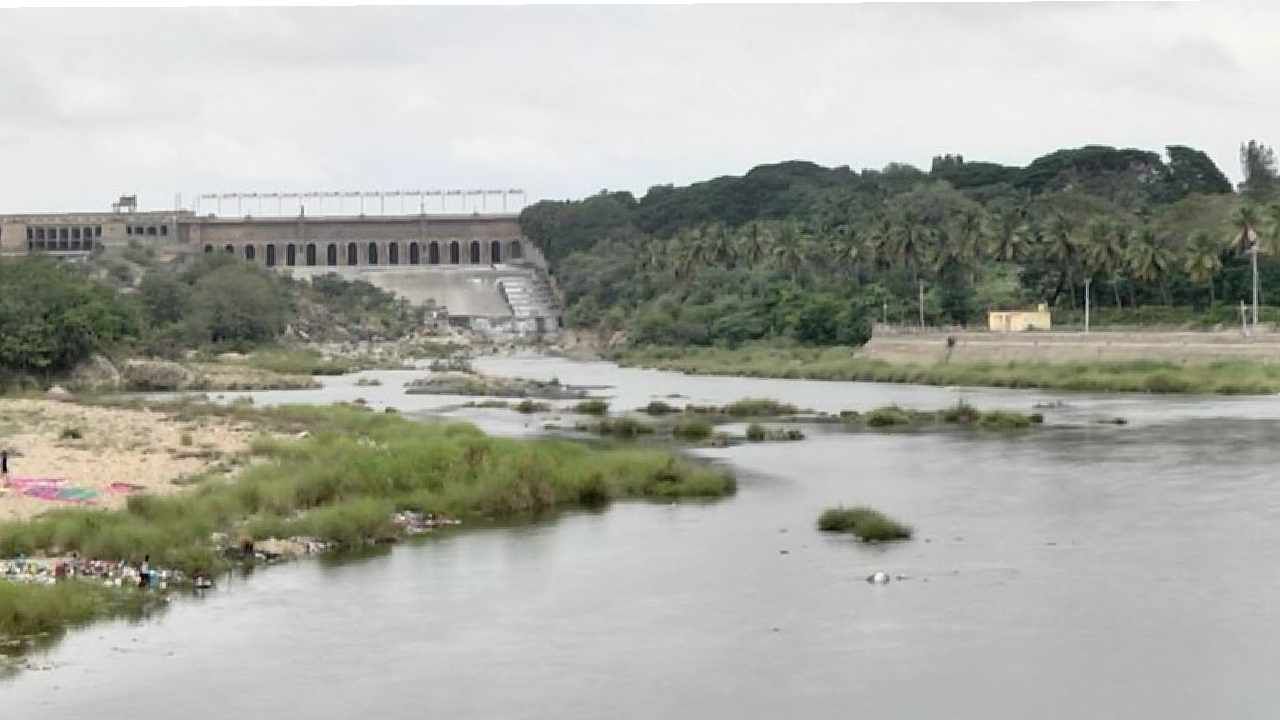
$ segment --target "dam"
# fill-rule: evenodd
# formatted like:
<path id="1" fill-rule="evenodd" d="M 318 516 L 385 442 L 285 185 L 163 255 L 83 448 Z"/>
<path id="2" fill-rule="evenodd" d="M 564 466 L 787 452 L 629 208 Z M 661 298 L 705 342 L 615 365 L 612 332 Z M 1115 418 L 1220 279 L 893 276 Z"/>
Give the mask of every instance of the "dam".
<path id="1" fill-rule="evenodd" d="M 106 212 L 41 213 L 0 215 L 0 255 L 45 255 L 89 263 L 108 249 L 140 244 L 152 247 L 161 255 L 175 259 L 200 254 L 226 253 L 272 270 L 304 279 L 332 273 L 350 280 L 364 280 L 417 304 L 433 304 L 446 312 L 451 324 L 487 331 L 525 335 L 555 332 L 562 324 L 557 293 L 542 252 L 521 233 L 517 213 L 504 211 L 373 214 L 308 214 L 302 206 L 297 215 L 239 215 L 231 217 L 182 209 L 170 211 L 138 211 L 136 197 L 124 196 Z"/>

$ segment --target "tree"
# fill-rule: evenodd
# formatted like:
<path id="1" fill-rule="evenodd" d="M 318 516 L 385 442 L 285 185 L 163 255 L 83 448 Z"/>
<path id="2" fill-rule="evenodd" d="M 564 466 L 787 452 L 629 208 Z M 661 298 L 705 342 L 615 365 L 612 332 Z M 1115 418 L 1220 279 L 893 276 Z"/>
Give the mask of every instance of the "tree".
<path id="1" fill-rule="evenodd" d="M 1058 281 L 1050 299 L 1051 306 L 1056 304 L 1057 299 L 1068 282 L 1073 278 L 1077 263 L 1078 245 L 1074 236 L 1075 228 L 1074 222 L 1064 214 L 1058 213 L 1051 219 L 1047 233 L 1046 258 L 1058 271 Z"/>
<path id="2" fill-rule="evenodd" d="M 772 236 L 767 226 L 758 221 L 752 221 L 746 225 L 739 231 L 737 241 L 737 255 L 743 259 L 749 267 L 756 267 L 769 254 L 772 242 Z"/>
<path id="3" fill-rule="evenodd" d="M 1163 180 L 1166 187 L 1163 200 L 1168 201 L 1176 200 L 1191 194 L 1222 194 L 1231 193 L 1233 188 L 1230 182 L 1208 155 L 1201 151 L 1185 146 L 1173 145 L 1166 148 L 1169 159 Z"/>
<path id="4" fill-rule="evenodd" d="M 1254 140 L 1242 144 L 1240 150 L 1240 161 L 1244 179 L 1240 187 L 1241 192 L 1256 200 L 1268 198 L 1277 186 L 1277 162 L 1273 149 Z"/>
<path id="5" fill-rule="evenodd" d="M 1261 214 L 1257 206 L 1246 203 L 1237 208 L 1231 217 L 1232 237 L 1232 243 L 1238 253 L 1247 254 L 1259 240 L 1259 229 L 1261 225 Z"/>
<path id="6" fill-rule="evenodd" d="M 1028 229 L 1021 211 L 1012 207 L 1002 207 L 994 213 L 992 222 L 993 230 L 991 237 L 991 253 L 997 260 L 1006 261 L 1017 261 L 1022 257 L 1030 243 Z"/>
<path id="7" fill-rule="evenodd" d="M 773 249 L 774 258 L 780 268 L 786 272 L 790 278 L 793 285 L 797 283 L 800 272 L 807 265 L 809 257 L 809 238 L 797 222 L 786 222 L 781 226 L 776 244 Z"/>
<path id="8" fill-rule="evenodd" d="M 150 272 L 143 279 L 139 287 L 140 297 L 151 321 L 158 325 L 171 325 L 182 321 L 188 312 L 190 304 L 191 287 L 174 276 L 161 272 Z"/>
<path id="9" fill-rule="evenodd" d="M 244 345 L 272 340 L 282 332 L 291 313 L 291 300 L 274 276 L 249 263 L 239 262 L 218 269 L 200 278 L 195 284 L 192 295 L 191 327 L 196 341 Z"/>
<path id="10" fill-rule="evenodd" d="M 122 341 L 136 338 L 142 333 L 138 309 L 111 289 L 92 280 L 71 266 L 39 257 L 0 260 L 0 333 L 0 374 L 67 371 L 93 353 L 103 351 Z"/>
<path id="11" fill-rule="evenodd" d="M 1209 288 L 1211 306 L 1216 302 L 1213 280 L 1222 267 L 1220 246 L 1207 231 L 1198 231 L 1189 241 L 1184 264 L 1184 268 L 1191 280 L 1197 283 L 1207 283 Z"/>
<path id="12" fill-rule="evenodd" d="M 1086 244 L 1084 252 L 1085 265 L 1090 273 L 1104 273 L 1111 283 L 1117 309 L 1122 306 L 1119 290 L 1120 273 L 1125 267 L 1125 250 L 1128 240 L 1128 229 L 1121 224 L 1112 224 L 1101 218 L 1094 218 L 1086 227 Z"/>
<path id="13" fill-rule="evenodd" d="M 1165 303 L 1169 303 L 1166 279 L 1173 264 L 1173 255 L 1161 238 L 1157 236 L 1153 228 L 1148 225 L 1140 230 L 1134 242 L 1129 249 L 1128 261 L 1131 274 L 1135 280 L 1148 283 L 1159 283 Z"/>

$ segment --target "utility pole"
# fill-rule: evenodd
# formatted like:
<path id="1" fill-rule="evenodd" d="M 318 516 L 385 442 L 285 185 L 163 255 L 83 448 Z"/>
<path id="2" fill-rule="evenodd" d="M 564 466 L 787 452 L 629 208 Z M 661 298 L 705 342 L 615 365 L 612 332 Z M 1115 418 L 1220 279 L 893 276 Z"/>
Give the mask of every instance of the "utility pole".
<path id="1" fill-rule="evenodd" d="M 1258 266 L 1258 241 L 1255 235 L 1251 247 L 1252 285 L 1252 329 L 1256 332 L 1259 319 L 1259 289 Z"/>
<path id="2" fill-rule="evenodd" d="M 1243 298 L 1240 302 L 1240 314 L 1242 326 L 1242 336 L 1247 337 L 1249 336 L 1248 321 L 1247 322 L 1248 315 Z"/>
<path id="3" fill-rule="evenodd" d="M 1090 290 L 1091 278 L 1087 277 L 1084 282 L 1085 286 L 1084 311 L 1084 333 L 1088 335 L 1090 327 Z"/>
<path id="4" fill-rule="evenodd" d="M 919 281 L 919 326 L 923 329 L 925 325 L 924 314 L 924 281 Z"/>

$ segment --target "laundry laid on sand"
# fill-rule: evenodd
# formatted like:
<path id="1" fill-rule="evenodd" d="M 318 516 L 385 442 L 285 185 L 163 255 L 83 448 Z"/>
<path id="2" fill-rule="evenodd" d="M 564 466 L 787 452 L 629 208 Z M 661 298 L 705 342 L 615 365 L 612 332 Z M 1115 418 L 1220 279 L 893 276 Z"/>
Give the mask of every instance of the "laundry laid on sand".
<path id="1" fill-rule="evenodd" d="M 20 477 L 9 477 L 4 484 L 6 489 L 12 492 L 43 500 L 76 504 L 95 504 L 100 494 L 98 490 L 69 484 L 65 479 L 32 478 Z"/>

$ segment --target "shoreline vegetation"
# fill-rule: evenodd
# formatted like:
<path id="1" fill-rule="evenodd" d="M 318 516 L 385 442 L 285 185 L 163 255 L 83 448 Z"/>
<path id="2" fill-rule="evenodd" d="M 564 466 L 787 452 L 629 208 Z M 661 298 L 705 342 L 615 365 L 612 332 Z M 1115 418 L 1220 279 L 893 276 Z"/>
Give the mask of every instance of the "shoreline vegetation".
<path id="1" fill-rule="evenodd" d="M 1095 392 L 1134 392 L 1184 394 L 1271 394 L 1280 392 L 1280 364 L 1246 361 L 1218 361 L 1195 366 L 1159 361 L 1077 362 L 938 363 L 934 364 L 894 363 L 857 357 L 854 347 L 777 347 L 747 346 L 735 349 L 700 347 L 647 346 L 611 352 L 608 358 L 622 365 L 675 371 L 697 375 L 738 375 L 747 377 L 959 386 L 1017 388 Z"/>
<path id="2" fill-rule="evenodd" d="M 866 542 L 882 542 L 911 539 L 913 532 L 912 528 L 897 521 L 874 509 L 863 506 L 848 507 L 839 506 L 828 508 L 822 512 L 817 522 L 818 529 L 824 532 L 839 532 L 852 534 Z"/>
<path id="3" fill-rule="evenodd" d="M 622 499 L 712 499 L 732 494 L 737 488 L 731 473 L 657 448 L 597 448 L 564 439 L 497 439 L 467 424 L 416 422 L 352 405 L 256 407 L 243 403 L 102 401 L 99 406 L 145 409 L 177 424 L 213 418 L 251 427 L 255 435 L 243 459 L 243 469 L 233 476 L 212 472 L 195 479 L 188 491 L 172 495 L 132 494 L 121 509 L 57 508 L 29 519 L 0 522 L 0 558 L 69 556 L 112 562 L 138 563 L 148 554 L 154 567 L 170 569 L 187 578 L 215 576 L 245 561 L 244 548 L 269 543 L 317 544 L 326 548 L 342 549 L 395 541 L 416 533 L 397 520 L 404 517 L 441 519 L 439 524 L 507 522 L 538 518 L 564 509 L 598 507 Z M 123 590 L 108 593 L 100 584 L 76 580 L 21 585 L 0 580 L 0 652 L 24 647 L 13 641 L 141 607 L 142 600 Z"/>
<path id="4" fill-rule="evenodd" d="M 965 427 L 983 430 L 1012 431 L 1024 430 L 1043 424 L 1044 414 L 997 410 L 983 411 L 962 400 L 951 406 L 937 411 L 914 410 L 893 404 L 864 411 L 844 410 L 837 414 L 800 409 L 792 405 L 768 399 L 746 398 L 721 407 L 689 405 L 682 409 L 663 403 L 656 413 L 652 403 L 630 414 L 603 416 L 597 421 L 575 423 L 573 430 L 630 440 L 650 436 L 695 444 L 708 443 L 722 447 L 738 439 L 750 442 L 804 440 L 806 435 L 798 429 L 769 427 L 757 421 L 767 419 L 775 423 L 789 424 L 806 423 L 831 425 L 838 424 L 848 429 L 878 432 L 951 427 Z M 719 425 L 738 422 L 749 419 L 744 436 L 737 438 L 716 430 Z M 640 419 L 637 414 L 650 415 L 651 420 Z"/>

